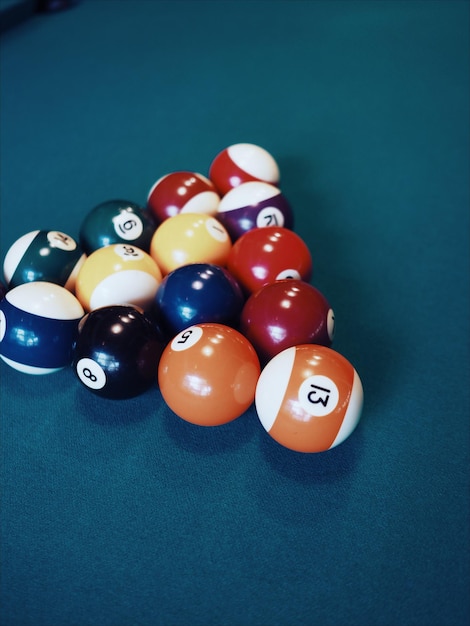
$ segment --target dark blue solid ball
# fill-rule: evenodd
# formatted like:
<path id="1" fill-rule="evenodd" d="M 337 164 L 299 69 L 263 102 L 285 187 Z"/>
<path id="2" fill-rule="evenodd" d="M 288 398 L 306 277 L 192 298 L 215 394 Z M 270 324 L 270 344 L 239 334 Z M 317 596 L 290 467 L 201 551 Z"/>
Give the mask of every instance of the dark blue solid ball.
<path id="1" fill-rule="evenodd" d="M 155 299 L 155 313 L 161 325 L 162 330 L 166 333 L 168 337 L 172 337 L 191 325 L 206 322 L 219 323 L 234 327 L 237 327 L 244 302 L 244 296 L 237 281 L 225 268 L 213 264 L 199 263 L 182 266 L 171 272 L 164 278 L 157 291 Z"/>

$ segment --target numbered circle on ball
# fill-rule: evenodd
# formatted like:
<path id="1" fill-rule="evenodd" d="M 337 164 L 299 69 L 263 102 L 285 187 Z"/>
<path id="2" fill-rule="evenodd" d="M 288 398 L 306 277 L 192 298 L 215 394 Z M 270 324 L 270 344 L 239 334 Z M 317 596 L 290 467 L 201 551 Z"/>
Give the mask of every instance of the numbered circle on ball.
<path id="1" fill-rule="evenodd" d="M 100 365 L 95 361 L 89 358 L 81 358 L 76 365 L 76 371 L 79 378 L 86 386 L 92 389 L 100 389 L 104 387 L 106 383 L 106 374 Z"/>
<path id="2" fill-rule="evenodd" d="M 323 375 L 314 375 L 303 381 L 299 388 L 298 397 L 299 402 L 303 409 L 309 414 L 313 416 L 320 417 L 325 416 L 333 412 L 338 404 L 339 400 L 339 392 L 337 387 L 333 380 Z"/>
<path id="3" fill-rule="evenodd" d="M 77 244 L 73 238 L 59 231 L 49 231 L 47 234 L 47 238 L 49 245 L 53 248 L 57 248 L 66 251 L 72 251 L 77 248 Z"/>
<path id="4" fill-rule="evenodd" d="M 206 228 L 211 237 L 218 241 L 223 242 L 228 241 L 228 234 L 224 226 L 218 221 L 214 218 L 209 218 L 206 222 Z"/>
<path id="5" fill-rule="evenodd" d="M 286 269 L 282 271 L 276 276 L 276 280 L 283 280 L 288 279 L 301 280 L 301 276 L 299 272 L 297 270 L 293 269 Z"/>
<path id="6" fill-rule="evenodd" d="M 140 249 L 133 246 L 128 245 L 124 244 L 115 244 L 115 253 L 119 256 L 125 261 L 134 260 L 139 260 L 144 258 L 144 253 Z"/>
<path id="7" fill-rule="evenodd" d="M 177 351 L 182 351 L 188 349 L 192 347 L 199 341 L 203 334 L 203 329 L 197 326 L 193 326 L 186 329 L 182 331 L 172 339 L 171 346 L 172 350 Z"/>
<path id="8" fill-rule="evenodd" d="M 256 219 L 256 227 L 267 227 L 274 226 L 283 227 L 285 222 L 284 215 L 278 208 L 274 207 L 265 207 L 258 212 Z"/>
<path id="9" fill-rule="evenodd" d="M 333 309 L 329 309 L 327 316 L 327 329 L 328 335 L 330 340 L 333 341 L 334 337 L 335 329 L 335 315 Z"/>
<path id="10" fill-rule="evenodd" d="M 117 235 L 121 238 L 128 241 L 132 241 L 138 238 L 142 235 L 144 228 L 142 221 L 136 214 L 124 211 L 112 218 L 114 229 Z"/>

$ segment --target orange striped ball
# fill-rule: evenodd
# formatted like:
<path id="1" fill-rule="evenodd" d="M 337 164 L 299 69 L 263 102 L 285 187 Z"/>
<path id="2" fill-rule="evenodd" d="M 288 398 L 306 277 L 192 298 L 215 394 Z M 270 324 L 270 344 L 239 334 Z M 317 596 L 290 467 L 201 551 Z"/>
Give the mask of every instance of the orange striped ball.
<path id="1" fill-rule="evenodd" d="M 343 442 L 353 431 L 357 425 L 361 416 L 363 404 L 363 389 L 361 381 L 355 369 L 345 357 L 328 347 L 310 344 L 304 344 L 285 349 L 270 360 L 263 370 L 258 381 L 255 396 L 255 406 L 262 425 L 271 437 L 285 447 L 300 452 L 322 452 L 334 447 Z"/>

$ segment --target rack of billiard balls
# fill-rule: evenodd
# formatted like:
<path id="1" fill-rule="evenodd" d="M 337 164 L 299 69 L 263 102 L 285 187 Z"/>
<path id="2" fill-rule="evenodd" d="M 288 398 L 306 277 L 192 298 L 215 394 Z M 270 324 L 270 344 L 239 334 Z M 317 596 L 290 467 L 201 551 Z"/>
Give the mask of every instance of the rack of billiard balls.
<path id="1" fill-rule="evenodd" d="M 77 239 L 60 231 L 37 230 L 28 232 L 12 244 L 4 259 L 5 282 L 0 305 L 0 357 L 11 367 L 28 374 L 48 374 L 69 366 L 85 389 L 104 398 L 123 399 L 139 396 L 157 384 L 165 402 L 177 417 L 199 426 L 217 426 L 239 418 L 253 403 L 263 428 L 280 444 L 298 452 L 320 452 L 338 445 L 354 431 L 362 413 L 363 391 L 360 378 L 350 362 L 331 347 L 334 333 L 334 313 L 326 297 L 312 285 L 312 258 L 306 243 L 294 230 L 294 213 L 280 186 L 279 167 L 270 153 L 255 144 L 234 144 L 218 154 L 210 165 L 208 176 L 190 171 L 171 172 L 159 178 L 150 188 L 145 206 L 126 200 L 104 201 L 84 216 Z"/>

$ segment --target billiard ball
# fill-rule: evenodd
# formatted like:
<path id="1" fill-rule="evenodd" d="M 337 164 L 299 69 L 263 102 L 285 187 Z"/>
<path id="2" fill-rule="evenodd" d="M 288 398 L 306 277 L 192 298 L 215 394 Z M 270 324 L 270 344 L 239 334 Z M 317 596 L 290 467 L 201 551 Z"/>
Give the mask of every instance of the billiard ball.
<path id="1" fill-rule="evenodd" d="M 94 207 L 86 216 L 81 225 L 79 235 L 79 242 L 87 255 L 102 247 L 118 243 L 134 245 L 149 253 L 150 242 L 157 225 L 151 213 L 136 203 L 126 200 L 116 199 L 103 202 Z"/>
<path id="2" fill-rule="evenodd" d="M 179 267 L 193 263 L 209 263 L 225 266 L 232 244 L 226 229 L 218 220 L 211 216 L 192 213 L 180 213 L 167 219 L 159 225 L 154 234 L 151 243 L 150 253 L 158 265 L 164 275 Z"/>
<path id="3" fill-rule="evenodd" d="M 304 281 L 291 279 L 278 281 L 266 285 L 248 298 L 242 311 L 239 330 L 247 337 L 256 350 L 261 362 L 265 363 L 286 348 L 297 345 L 311 343 L 331 346 L 334 334 L 334 313 L 325 296 L 315 287 Z"/>
<path id="4" fill-rule="evenodd" d="M 269 435 L 281 445 L 295 451 L 308 453 L 325 451 L 342 443 L 355 429 L 361 416 L 363 404 L 363 387 L 358 374 L 350 362 L 343 356 L 329 347 L 311 344 L 305 344 L 287 348 L 272 358 L 264 368 L 258 380 L 255 395 L 255 406 L 260 422 Z"/>
<path id="5" fill-rule="evenodd" d="M 229 190 L 243 183 L 251 181 L 260 181 L 278 185 L 280 178 L 279 167 L 272 155 L 262 147 L 249 143 L 238 143 L 225 148 L 215 157 L 210 166 L 209 177 L 223 197 Z"/>
<path id="6" fill-rule="evenodd" d="M 25 234 L 12 244 L 5 257 L 3 268 L 5 279 L 9 288 L 13 288 L 27 282 L 40 281 L 50 282 L 60 285 L 73 292 L 74 290 L 76 277 L 85 260 L 86 255 L 82 249 L 72 237 L 59 231 L 35 230 Z"/>
<path id="7" fill-rule="evenodd" d="M 147 205 L 149 209 L 155 217 L 158 223 L 179 213 L 200 213 L 210 215 L 215 215 L 219 204 L 220 198 L 213 183 L 206 177 L 199 173 L 186 171 L 180 171 L 167 174 L 156 181 L 152 186 L 148 194 Z"/>
<path id="8" fill-rule="evenodd" d="M 126 244 L 114 244 L 96 250 L 88 256 L 78 274 L 76 282 L 76 293 L 77 297 L 86 311 L 113 304 L 133 304 L 146 309 L 150 307 L 162 278 L 161 272 L 157 264 L 148 253 L 135 246 Z"/>
<path id="9" fill-rule="evenodd" d="M 78 332 L 78 325 L 84 314 L 81 304 L 73 294 L 62 286 L 44 281 L 24 283 L 8 291 L 0 304 L 0 356 L 5 362 L 18 371 L 30 374 L 49 374 L 70 365 L 73 357 L 73 348 Z"/>
<path id="10" fill-rule="evenodd" d="M 226 269 L 213 264 L 199 263 L 186 265 L 174 270 L 167 275 L 158 287 L 155 299 L 155 311 L 162 327 L 168 336 L 172 337 L 188 326 L 205 322 L 214 322 L 236 327 L 239 321 L 240 315 L 244 302 L 244 297 L 240 287 L 236 281 Z"/>
<path id="11" fill-rule="evenodd" d="M 225 424 L 241 416 L 253 403 L 256 385 L 260 372 L 260 364 L 255 351 L 247 339 L 236 330 L 223 324 L 201 323 L 187 328 L 176 335 L 163 351 L 158 368 L 158 382 L 163 399 L 172 411 L 182 419 L 196 425 L 207 426 L 215 426 Z"/>
<path id="12" fill-rule="evenodd" d="M 311 279 L 313 267 L 311 254 L 304 240 L 293 231 L 282 227 L 271 227 L 269 228 L 255 228 L 242 235 L 232 246 L 227 261 L 227 268 L 247 294 L 251 294 L 258 290 L 265 285 L 283 279 L 299 279 L 307 282 Z"/>
<path id="13" fill-rule="evenodd" d="M 87 314 L 80 323 L 79 332 L 74 351 L 73 370 L 83 386 L 98 396 L 111 399 L 126 399 L 140 395 L 157 383 L 157 374 L 158 364 L 163 348 L 162 340 L 152 323 L 141 310 L 133 306 L 119 305 L 110 305 L 95 310 Z"/>
<path id="14" fill-rule="evenodd" d="M 216 217 L 226 228 L 233 242 L 246 232 L 257 227 L 278 226 L 293 229 L 293 215 L 291 207 L 283 193 L 275 186 L 264 182 L 254 181 L 244 183 L 230 190 L 221 200 Z"/>

